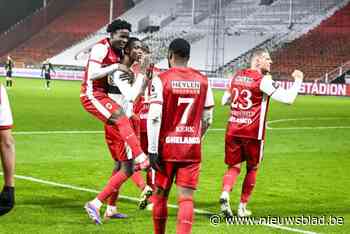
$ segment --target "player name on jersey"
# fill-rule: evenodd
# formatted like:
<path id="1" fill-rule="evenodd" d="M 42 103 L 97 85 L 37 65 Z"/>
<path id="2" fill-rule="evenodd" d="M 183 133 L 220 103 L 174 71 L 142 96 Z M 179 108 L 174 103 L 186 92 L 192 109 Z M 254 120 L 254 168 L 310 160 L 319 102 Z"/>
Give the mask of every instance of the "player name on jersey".
<path id="1" fill-rule="evenodd" d="M 182 94 L 199 94 L 200 92 L 200 82 L 198 81 L 186 81 L 172 80 L 171 83 L 171 87 L 173 91 L 173 93 Z"/>
<path id="2" fill-rule="evenodd" d="M 193 126 L 177 126 L 176 128 L 176 132 L 185 132 L 194 133 L 195 131 L 195 127 Z"/>
<path id="3" fill-rule="evenodd" d="M 169 144 L 200 144 L 200 138 L 198 137 L 190 137 L 174 136 L 168 136 L 165 138 L 165 142 Z"/>
<path id="4" fill-rule="evenodd" d="M 229 122 L 241 124 L 246 124 L 248 125 L 253 123 L 253 120 L 250 118 L 238 118 L 234 116 L 232 116 L 229 118 Z"/>

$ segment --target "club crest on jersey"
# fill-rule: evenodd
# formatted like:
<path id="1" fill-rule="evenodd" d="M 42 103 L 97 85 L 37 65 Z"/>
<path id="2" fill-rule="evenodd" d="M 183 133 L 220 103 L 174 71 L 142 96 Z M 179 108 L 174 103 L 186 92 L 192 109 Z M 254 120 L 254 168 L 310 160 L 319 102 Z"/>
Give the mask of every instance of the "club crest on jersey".
<path id="1" fill-rule="evenodd" d="M 107 109 L 111 110 L 113 107 L 111 103 L 106 103 L 105 106 Z"/>
<path id="2" fill-rule="evenodd" d="M 173 80 L 172 82 L 171 80 L 171 85 L 173 93 L 180 94 L 199 94 L 200 92 L 200 82 L 198 81 L 183 81 Z"/>

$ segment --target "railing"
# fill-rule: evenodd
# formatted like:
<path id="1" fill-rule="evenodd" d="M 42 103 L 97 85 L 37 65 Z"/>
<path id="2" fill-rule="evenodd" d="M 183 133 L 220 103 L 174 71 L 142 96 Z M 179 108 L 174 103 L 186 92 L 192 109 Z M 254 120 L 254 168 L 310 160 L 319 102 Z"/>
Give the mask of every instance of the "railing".
<path id="1" fill-rule="evenodd" d="M 350 70 L 350 61 L 348 61 L 337 68 L 329 72 L 328 72 L 321 77 L 320 77 L 319 81 L 320 80 L 326 83 L 330 83 L 337 78 L 345 73 Z"/>

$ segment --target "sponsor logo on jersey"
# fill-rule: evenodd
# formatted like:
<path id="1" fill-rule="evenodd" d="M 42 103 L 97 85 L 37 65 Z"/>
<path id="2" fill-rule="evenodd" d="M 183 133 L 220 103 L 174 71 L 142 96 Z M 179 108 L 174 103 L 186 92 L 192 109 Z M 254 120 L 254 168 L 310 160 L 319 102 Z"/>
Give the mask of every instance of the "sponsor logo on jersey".
<path id="1" fill-rule="evenodd" d="M 255 113 L 252 111 L 247 111 L 237 110 L 239 111 L 234 110 L 231 112 L 232 116 L 243 118 L 241 117 L 249 118 L 253 117 Z"/>
<path id="2" fill-rule="evenodd" d="M 173 93 L 182 94 L 199 94 L 200 92 L 200 86 L 201 86 L 199 81 L 182 81 L 174 80 L 172 81 L 171 82 L 171 86 Z"/>
<path id="3" fill-rule="evenodd" d="M 242 76 L 236 76 L 234 80 L 234 83 L 251 83 L 255 81 L 250 77 Z"/>
<path id="4" fill-rule="evenodd" d="M 189 137 L 173 136 L 168 136 L 165 138 L 165 142 L 169 144 L 200 144 L 200 138 L 198 137 Z"/>

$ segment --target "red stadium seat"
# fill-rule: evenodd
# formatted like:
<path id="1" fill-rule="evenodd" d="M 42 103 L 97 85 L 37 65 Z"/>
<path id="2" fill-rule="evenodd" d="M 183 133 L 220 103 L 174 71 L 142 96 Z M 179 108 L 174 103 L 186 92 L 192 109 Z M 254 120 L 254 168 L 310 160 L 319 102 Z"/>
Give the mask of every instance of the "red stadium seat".
<path id="1" fill-rule="evenodd" d="M 350 44 L 348 43 L 350 36 L 350 3 L 347 6 L 338 11 L 332 16 L 321 23 L 319 26 L 300 38 L 292 42 L 283 48 L 272 54 L 272 59 L 275 61 L 272 67 L 273 73 L 278 76 L 284 74 L 284 75 L 289 74 L 295 69 L 300 69 L 304 71 L 306 79 L 311 80 L 318 79 L 326 73 L 336 68 L 342 64 L 350 60 Z"/>

